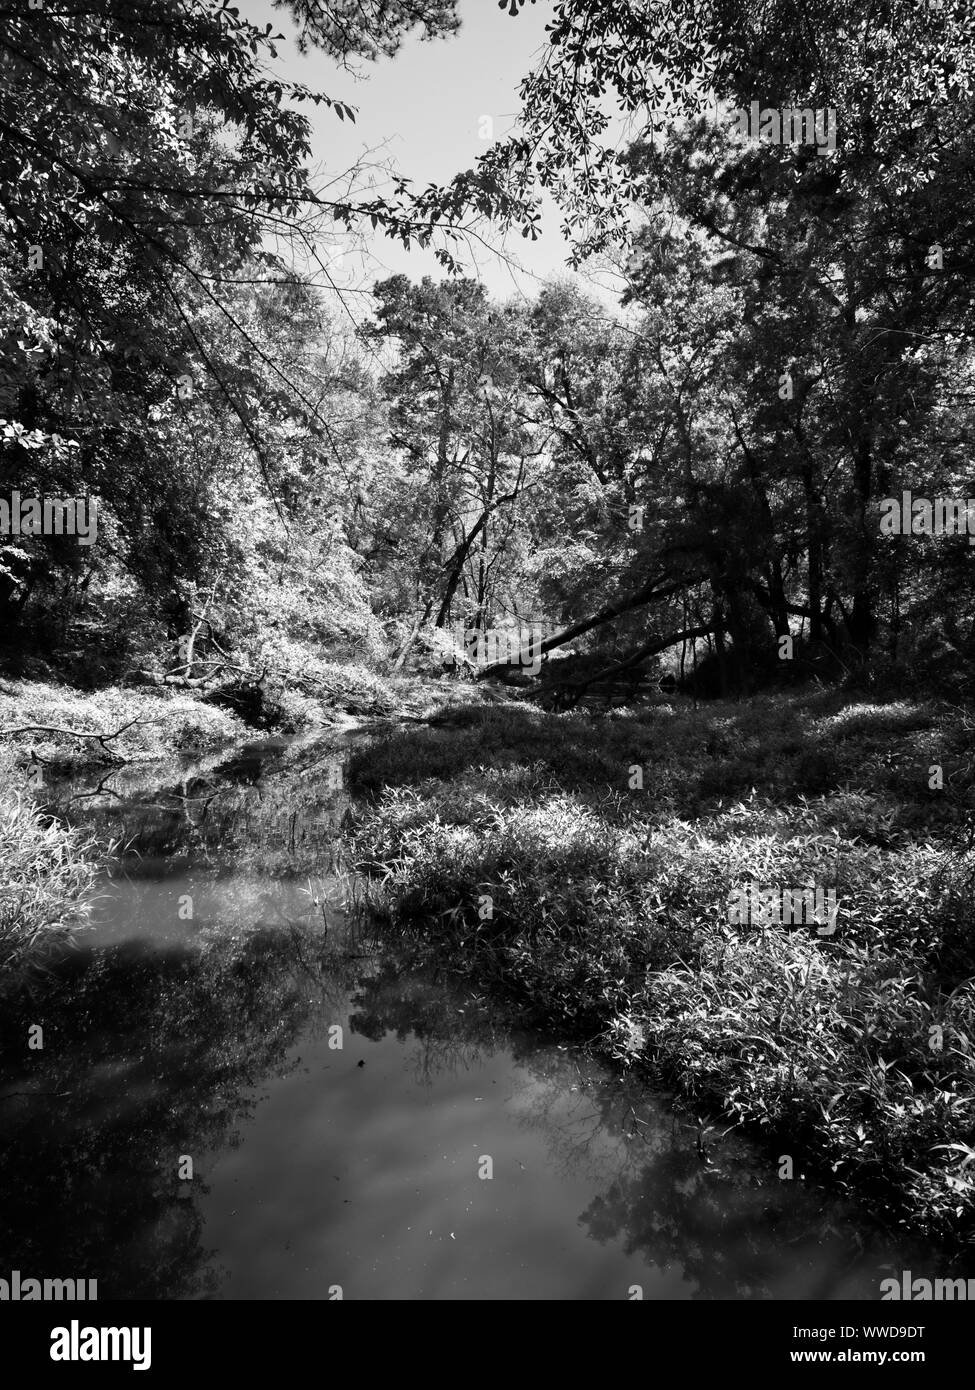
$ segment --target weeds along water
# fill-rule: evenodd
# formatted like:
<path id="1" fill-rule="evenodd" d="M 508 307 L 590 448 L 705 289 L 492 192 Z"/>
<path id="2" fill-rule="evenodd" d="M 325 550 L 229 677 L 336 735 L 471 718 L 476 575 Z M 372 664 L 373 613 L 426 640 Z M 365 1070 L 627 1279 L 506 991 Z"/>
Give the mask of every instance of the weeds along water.
<path id="1" fill-rule="evenodd" d="M 966 1241 L 972 1233 L 975 988 L 970 720 L 957 710 L 907 702 L 872 704 L 816 695 L 692 709 L 687 702 L 603 717 L 543 714 L 523 704 L 459 711 L 439 729 L 396 731 L 354 752 L 349 780 L 369 792 L 371 806 L 355 833 L 356 864 L 374 883 L 373 901 L 394 928 L 414 933 L 432 959 L 443 958 L 517 1002 L 526 1018 L 595 1045 L 618 1064 L 665 1079 L 711 1115 L 762 1134 L 787 1172 L 802 1169 L 906 1227 Z M 837 904 L 834 929 L 781 920 L 735 921 L 728 900 L 746 884 L 769 892 L 826 891 Z"/>

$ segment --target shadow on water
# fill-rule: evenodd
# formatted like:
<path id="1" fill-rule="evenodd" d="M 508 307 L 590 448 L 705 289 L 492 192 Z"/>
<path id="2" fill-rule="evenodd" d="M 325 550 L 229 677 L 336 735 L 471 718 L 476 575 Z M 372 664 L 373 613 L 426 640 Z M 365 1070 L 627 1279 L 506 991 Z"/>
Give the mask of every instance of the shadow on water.
<path id="1" fill-rule="evenodd" d="M 100 1298 L 325 1298 L 339 1285 L 345 1298 L 626 1298 L 636 1284 L 647 1298 L 875 1298 L 887 1273 L 933 1266 L 934 1252 L 895 1241 L 799 1183 L 784 1183 L 746 1146 L 726 1139 L 708 1168 L 698 1158 L 693 1135 L 660 1097 L 611 1075 L 579 1051 L 523 1031 L 495 1005 L 413 968 L 402 947 L 365 938 L 343 918 L 338 826 L 348 805 L 338 776 L 349 738 L 335 748 L 277 744 L 182 768 L 147 786 L 147 774 L 125 770 L 96 795 L 84 777 L 60 788 L 59 811 L 131 846 L 104 885 L 93 930 L 25 995 L 6 1001 L 0 1020 L 0 1192 L 0 1264 L 27 1277 L 96 1278 Z M 43 1027 L 43 1049 L 27 1047 L 30 1024 Z"/>

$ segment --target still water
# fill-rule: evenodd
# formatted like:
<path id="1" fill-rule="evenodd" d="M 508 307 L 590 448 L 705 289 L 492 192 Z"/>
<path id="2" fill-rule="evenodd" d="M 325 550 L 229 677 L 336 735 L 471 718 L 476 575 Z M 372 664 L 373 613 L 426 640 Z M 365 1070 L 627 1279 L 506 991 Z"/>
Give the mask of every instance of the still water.
<path id="1" fill-rule="evenodd" d="M 360 732 L 322 742 L 274 740 L 181 766 L 77 777 L 50 790 L 49 803 L 68 819 L 124 844 L 104 880 L 91 931 L 0 1018 L 0 1275 L 97 1279 L 99 1299 L 628 1299 L 638 1286 L 644 1299 L 877 1299 L 881 1279 L 904 1269 L 941 1269 L 934 1250 L 898 1239 L 802 1183 L 780 1181 L 767 1156 L 728 1136 L 702 1162 L 690 1116 L 673 1114 L 664 1096 L 622 1081 L 578 1050 L 525 1031 L 494 1004 L 451 979 L 412 967 L 404 943 L 377 939 L 344 911 L 358 889 L 342 862 L 343 763 Z M 43 1026 L 44 1050 L 26 1050 L 27 1028 Z"/>

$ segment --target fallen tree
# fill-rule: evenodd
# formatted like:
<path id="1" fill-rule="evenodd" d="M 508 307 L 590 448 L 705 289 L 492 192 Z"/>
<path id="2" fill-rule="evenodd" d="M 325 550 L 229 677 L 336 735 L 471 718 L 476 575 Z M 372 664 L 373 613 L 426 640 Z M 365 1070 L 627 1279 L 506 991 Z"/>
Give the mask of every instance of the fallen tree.
<path id="1" fill-rule="evenodd" d="M 660 588 L 656 586 L 660 579 L 656 578 L 634 592 L 606 605 L 595 614 L 570 625 L 543 641 L 536 650 L 543 656 L 593 629 L 647 604 L 659 601 L 672 596 L 686 588 L 686 581 L 675 582 Z M 478 673 L 478 680 L 487 679 L 507 669 L 521 664 L 518 657 L 493 663 Z"/>
<path id="2" fill-rule="evenodd" d="M 107 743 L 117 738 L 127 730 L 138 725 L 161 722 L 157 719 L 146 719 L 139 717 L 129 721 L 113 732 L 86 731 L 57 726 L 30 724 L 0 730 L 0 738 L 26 733 L 37 733 L 61 735 L 78 739 L 93 739 L 100 743 L 107 755 L 121 764 L 129 761 L 116 751 L 107 747 Z"/>

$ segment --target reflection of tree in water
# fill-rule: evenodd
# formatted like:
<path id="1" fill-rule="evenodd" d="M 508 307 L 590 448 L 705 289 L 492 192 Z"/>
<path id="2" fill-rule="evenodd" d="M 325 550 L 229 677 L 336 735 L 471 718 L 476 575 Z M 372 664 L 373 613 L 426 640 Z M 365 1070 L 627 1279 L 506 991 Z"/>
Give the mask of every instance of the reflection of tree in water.
<path id="1" fill-rule="evenodd" d="M 499 1010 L 452 985 L 445 985 L 437 977 L 416 972 L 414 961 L 405 946 L 395 952 L 387 946 L 383 955 L 377 958 L 370 973 L 360 979 L 360 986 L 352 1001 L 358 1012 L 350 1016 L 351 1030 L 376 1042 L 391 1033 L 401 1042 L 411 1039 L 414 1077 L 421 1084 L 429 1084 L 435 1076 L 469 1071 L 481 1065 L 484 1059 L 509 1043 L 508 1031 Z"/>
<path id="2" fill-rule="evenodd" d="M 881 1266 L 901 1267 L 903 1250 L 870 1231 L 860 1217 L 812 1191 L 779 1181 L 774 1166 L 760 1163 L 748 1146 L 729 1138 L 715 1151 L 716 1167 L 705 1166 L 698 1157 L 693 1126 L 679 1120 L 641 1084 L 610 1076 L 575 1049 L 563 1050 L 519 1029 L 510 1013 L 506 1020 L 493 1005 L 489 1013 L 458 991 L 409 975 L 405 957 L 398 963 L 387 957 L 374 977 L 361 985 L 352 1027 L 376 1041 L 389 1032 L 403 1040 L 412 1035 L 420 1041 L 420 1070 L 424 1077 L 456 1071 L 502 1048 L 509 1050 L 525 1076 L 511 1107 L 518 1123 L 542 1132 L 556 1172 L 596 1184 L 602 1189 L 578 1219 L 599 1244 L 618 1242 L 627 1255 L 642 1255 L 650 1267 L 679 1269 L 700 1298 L 749 1299 L 770 1297 L 785 1275 L 815 1298 L 833 1297 L 852 1266 L 863 1259 L 865 1286 L 875 1296 Z"/>
<path id="3" fill-rule="evenodd" d="M 208 1268 L 196 1195 L 205 1190 L 206 1154 L 238 1143 L 238 1127 L 257 1103 L 248 1090 L 291 1069 L 287 1054 L 300 1034 L 324 1028 L 348 986 L 347 968 L 325 952 L 320 934 L 300 930 L 241 932 L 225 928 L 205 933 L 196 949 L 155 950 L 131 945 L 72 955 L 27 998 L 6 1002 L 0 1026 L 4 1065 L 0 1104 L 5 1140 L 0 1157 L 0 1187 L 7 1199 L 0 1217 L 0 1246 L 6 1266 L 34 1276 L 97 1278 L 100 1297 L 181 1298 L 214 1290 L 219 1278 Z M 44 1050 L 27 1051 L 27 1028 L 33 1021 L 44 1024 Z M 192 1155 L 197 1175 L 191 1183 L 178 1180 L 177 1163 L 181 1154 Z"/>
<path id="4" fill-rule="evenodd" d="M 627 1255 L 642 1254 L 650 1267 L 678 1267 L 699 1298 L 750 1299 L 771 1297 L 786 1276 L 791 1287 L 803 1287 L 813 1299 L 831 1298 L 859 1263 L 868 1295 L 875 1298 L 881 1270 L 902 1266 L 905 1251 L 858 1214 L 813 1190 L 779 1180 L 775 1163 L 761 1160 L 743 1140 L 727 1139 L 715 1152 L 715 1167 L 706 1166 L 697 1155 L 694 1127 L 676 1118 L 635 1082 L 580 1079 L 574 1101 L 565 1098 L 570 1077 L 546 1061 L 541 1073 L 530 1056 L 519 1059 L 534 1076 L 519 1121 L 544 1131 L 550 1148 L 565 1171 L 583 1172 L 606 1186 L 578 1219 L 600 1244 L 619 1242 Z"/>
<path id="5" fill-rule="evenodd" d="M 640 1254 L 654 1267 L 677 1266 L 703 1299 L 750 1299 L 771 1297 L 784 1279 L 814 1300 L 848 1295 L 857 1282 L 865 1296 L 876 1298 L 879 1279 L 911 1258 L 902 1240 L 890 1237 L 861 1213 L 816 1190 L 778 1179 L 777 1163 L 737 1136 L 728 1137 L 714 1152 L 715 1166 L 704 1165 L 697 1153 L 694 1126 L 677 1117 L 639 1083 L 596 1078 L 594 1083 L 579 1079 L 578 1103 L 566 1100 L 570 1077 L 546 1062 L 541 1072 L 530 1055 L 519 1059 L 533 1075 L 521 1121 L 545 1131 L 551 1149 L 567 1171 L 585 1171 L 606 1187 L 580 1216 L 580 1222 L 599 1243 L 620 1242 L 627 1255 Z M 926 1245 L 914 1258 L 931 1262 L 931 1249 Z"/>
<path id="6" fill-rule="evenodd" d="M 597 1242 L 617 1241 L 655 1266 L 677 1265 L 705 1297 L 762 1297 L 776 1273 L 770 1251 L 826 1227 L 826 1219 L 809 1205 L 790 1204 L 773 1182 L 759 1189 L 743 1164 L 731 1181 L 701 1168 L 691 1138 L 622 1083 L 606 1082 L 598 1069 L 513 1027 L 508 1017 L 409 969 L 409 959 L 386 955 L 369 964 L 328 951 L 321 933 L 293 926 L 247 932 L 227 926 L 201 932 L 196 948 L 151 949 L 133 945 L 75 953 L 35 993 L 4 1008 L 0 1028 L 5 1067 L 0 1104 L 6 1140 L 0 1156 L 0 1188 L 8 1197 L 0 1220 L 0 1251 L 6 1266 L 37 1277 L 97 1277 L 101 1297 L 181 1298 L 217 1291 L 220 1277 L 210 1266 L 197 1198 L 205 1186 L 208 1154 L 239 1143 L 240 1128 L 259 1100 L 253 1089 L 292 1070 L 289 1054 L 300 1037 L 319 1034 L 343 1011 L 349 988 L 357 988 L 352 1027 L 365 1037 L 415 1039 L 421 1077 L 471 1066 L 500 1049 L 510 1050 L 529 1078 L 516 1099 L 516 1119 L 543 1132 L 559 1168 L 586 1173 L 602 1190 L 579 1219 Z M 45 1024 L 45 1050 L 26 1050 L 27 1026 Z M 177 1179 L 180 1154 L 193 1156 L 198 1174 L 191 1184 Z M 835 1260 L 816 1261 L 839 1269 L 844 1251 L 838 1242 Z M 628 1138 L 638 1128 L 648 1142 Z"/>
<path id="7" fill-rule="evenodd" d="M 173 766 L 163 782 L 158 768 L 120 768 L 99 776 L 83 774 L 66 783 L 52 782 L 47 804 L 70 821 L 82 821 L 106 839 L 122 841 L 138 854 L 160 860 L 218 863 L 225 869 L 237 865 L 271 876 L 328 871 L 342 867 L 340 821 L 348 806 L 348 795 L 332 782 L 346 754 L 342 749 L 310 744 L 284 747 L 272 745 L 227 758 L 210 756 L 179 768 Z"/>

